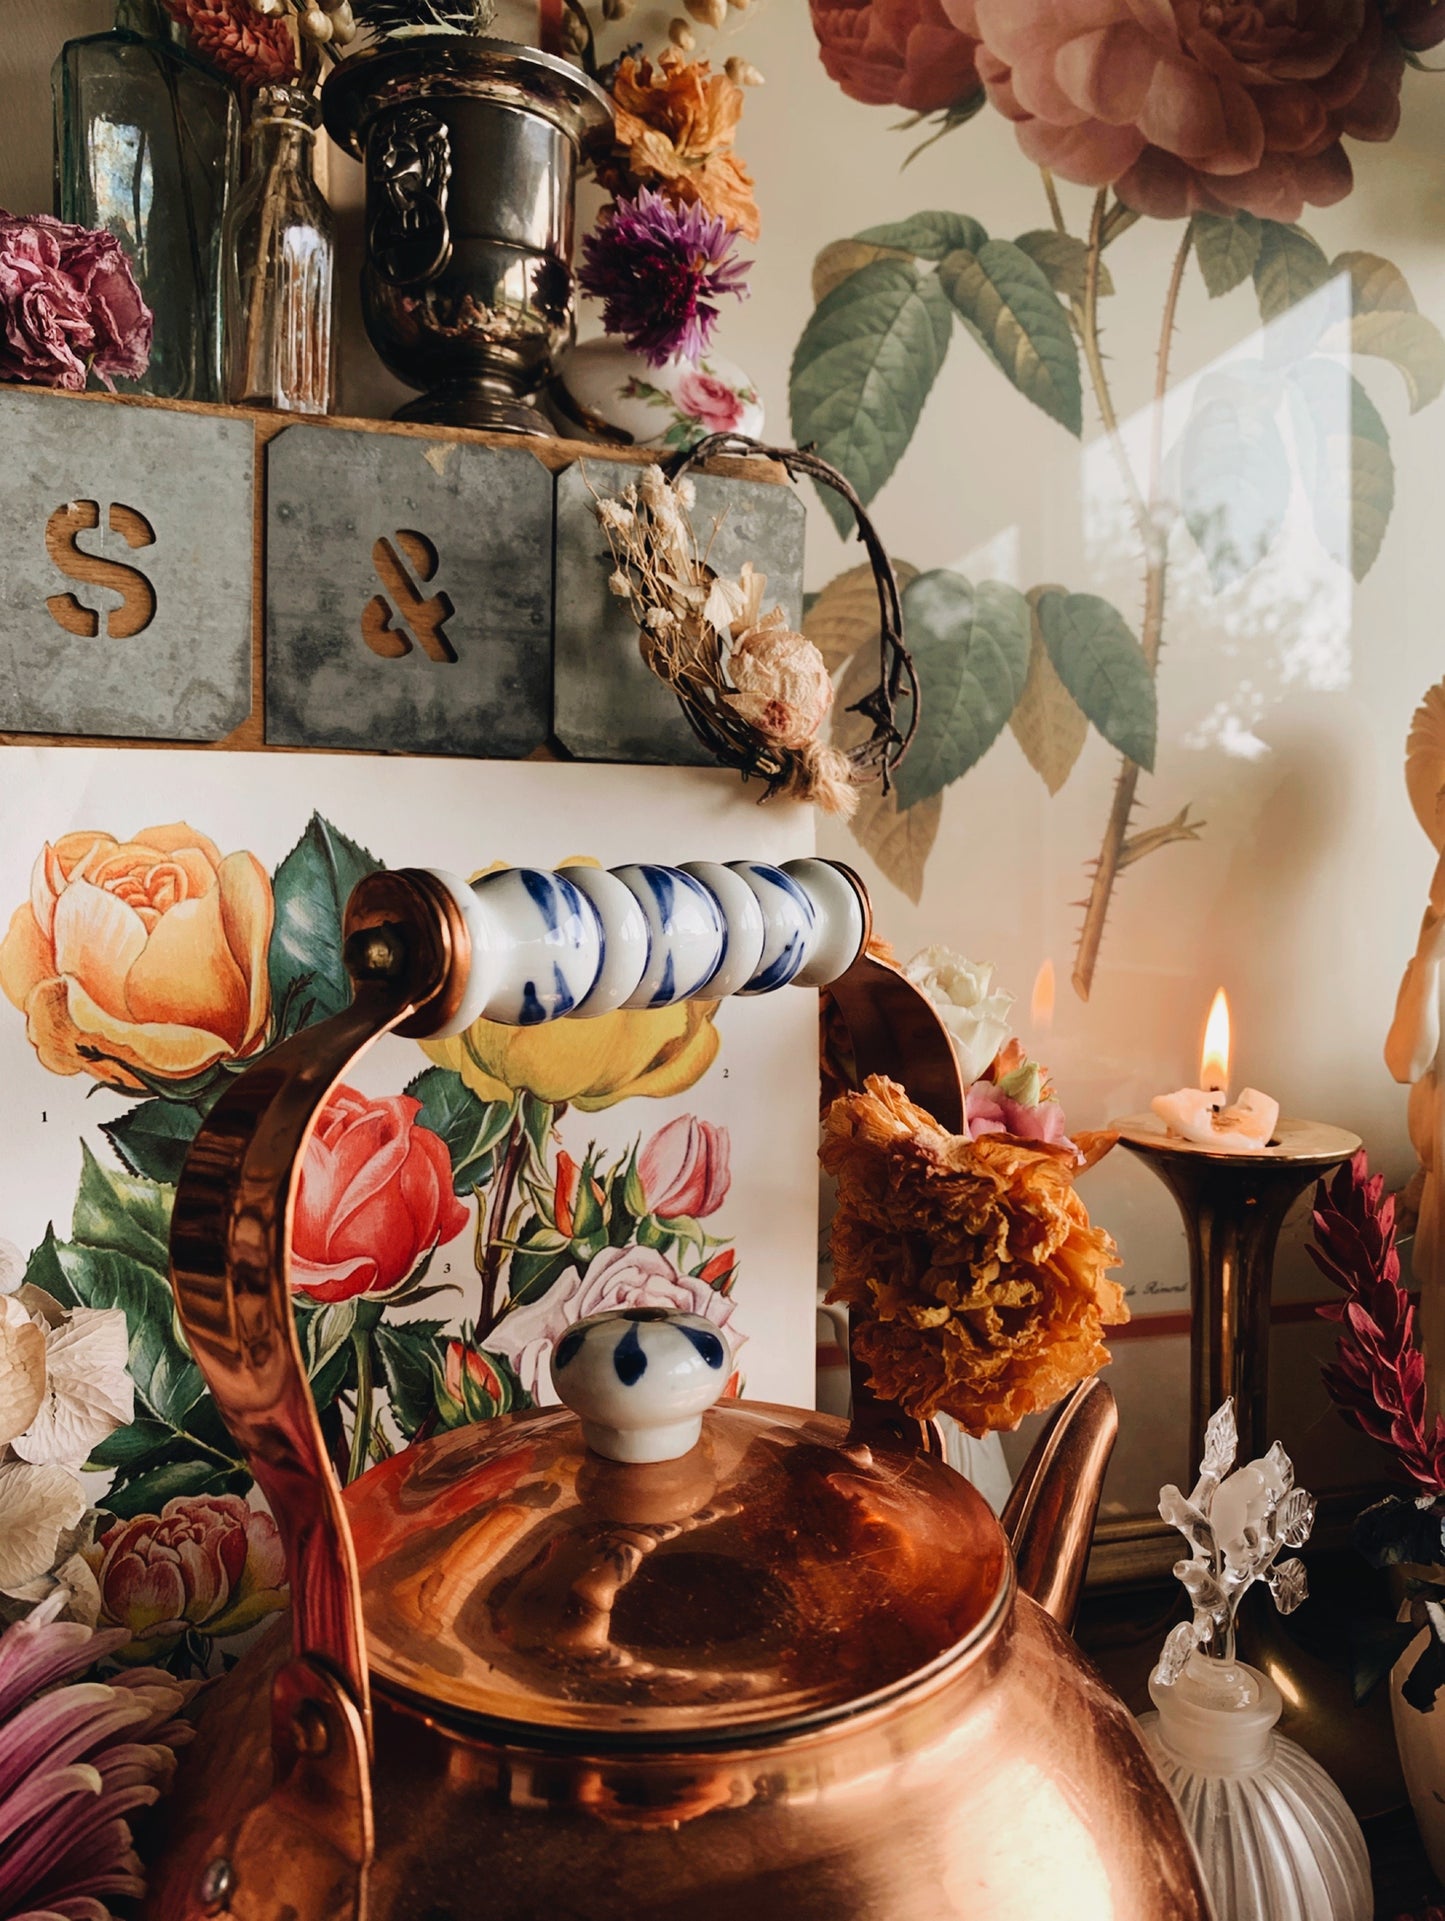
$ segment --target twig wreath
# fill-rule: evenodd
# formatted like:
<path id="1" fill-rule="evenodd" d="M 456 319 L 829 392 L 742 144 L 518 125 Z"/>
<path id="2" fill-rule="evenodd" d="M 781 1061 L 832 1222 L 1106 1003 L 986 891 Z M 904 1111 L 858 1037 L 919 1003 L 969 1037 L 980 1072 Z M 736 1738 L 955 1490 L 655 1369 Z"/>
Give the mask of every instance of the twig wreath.
<path id="1" fill-rule="evenodd" d="M 718 762 L 768 783 L 764 799 L 777 795 L 809 801 L 846 819 L 856 809 L 860 785 L 881 779 L 885 791 L 918 726 L 920 686 L 904 640 L 900 591 L 892 564 L 856 492 L 839 470 L 809 451 L 768 446 L 739 433 L 709 435 L 672 464 L 671 474 L 654 464 L 616 497 L 598 499 L 596 511 L 614 557 L 611 591 L 626 602 L 638 629 L 642 656 L 648 668 L 674 692 L 693 731 Z M 874 575 L 880 610 L 879 679 L 873 690 L 849 708 L 873 723 L 867 738 L 847 752 L 817 738 L 835 696 L 827 665 L 813 642 L 790 628 L 782 608 L 761 612 L 766 579 L 746 562 L 735 578 L 718 575 L 691 522 L 696 493 L 688 469 L 722 454 L 766 457 L 782 465 L 792 480 L 808 477 L 837 491 L 851 508 Z"/>

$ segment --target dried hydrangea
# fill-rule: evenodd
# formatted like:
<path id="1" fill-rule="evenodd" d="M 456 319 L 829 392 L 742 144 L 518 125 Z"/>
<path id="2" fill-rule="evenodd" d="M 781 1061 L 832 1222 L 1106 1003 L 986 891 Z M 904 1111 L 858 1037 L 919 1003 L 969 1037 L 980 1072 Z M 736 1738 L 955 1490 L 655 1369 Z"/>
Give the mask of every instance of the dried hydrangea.
<path id="1" fill-rule="evenodd" d="M 1092 1224 L 1072 1184 L 1077 1165 L 1073 1152 L 995 1134 L 976 1141 L 947 1133 L 894 1082 L 872 1075 L 861 1092 L 840 1096 L 828 1113 L 821 1160 L 838 1181 L 838 1208 L 832 1231 L 833 1298 L 855 1309 L 854 1353 L 868 1366 L 873 1390 L 919 1419 L 947 1412 L 972 1434 L 1013 1427 L 1026 1415 L 1045 1408 L 1109 1361 L 1102 1330 L 1129 1319 L 1122 1289 L 1106 1272 L 1119 1261 L 1112 1237 Z"/>

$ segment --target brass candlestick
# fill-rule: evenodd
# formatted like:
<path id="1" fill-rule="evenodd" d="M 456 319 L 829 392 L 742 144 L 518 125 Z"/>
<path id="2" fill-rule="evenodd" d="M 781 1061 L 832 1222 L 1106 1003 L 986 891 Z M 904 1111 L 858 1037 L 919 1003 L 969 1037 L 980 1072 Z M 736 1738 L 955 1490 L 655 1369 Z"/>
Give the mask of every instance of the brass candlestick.
<path id="1" fill-rule="evenodd" d="M 1267 1411 L 1272 1268 L 1278 1233 L 1293 1201 L 1315 1180 L 1353 1155 L 1362 1143 L 1345 1129 L 1309 1121 L 1279 1120 L 1271 1143 L 1251 1153 L 1196 1145 L 1171 1134 L 1159 1117 L 1144 1113 L 1116 1123 L 1121 1144 L 1143 1161 L 1168 1186 L 1179 1208 L 1189 1246 L 1192 1320 L 1191 1337 L 1190 1460 L 1202 1458 L 1205 1423 L 1228 1396 L 1234 1397 L 1241 1461 L 1258 1457 L 1268 1446 Z"/>
<path id="2" fill-rule="evenodd" d="M 1241 1463 L 1261 1456 L 1275 1437 L 1268 1430 L 1268 1369 L 1272 1272 L 1277 1236 L 1292 1203 L 1312 1182 L 1353 1155 L 1362 1143 L 1348 1130 L 1310 1121 L 1279 1120 L 1270 1144 L 1254 1152 L 1222 1151 L 1174 1137 L 1158 1117 L 1145 1113 L 1117 1123 L 1120 1141 L 1166 1184 L 1180 1209 L 1189 1246 L 1192 1308 L 1189 1460 L 1201 1459 L 1205 1424 L 1227 1396 L 1234 1396 Z M 1400 1804 L 1401 1792 L 1389 1723 L 1378 1700 L 1361 1710 L 1354 1704 L 1348 1674 L 1302 1649 L 1270 1610 L 1255 1607 L 1240 1619 L 1243 1657 L 1270 1675 L 1285 1700 L 1280 1730 L 1305 1748 L 1335 1779 L 1361 1818 Z"/>

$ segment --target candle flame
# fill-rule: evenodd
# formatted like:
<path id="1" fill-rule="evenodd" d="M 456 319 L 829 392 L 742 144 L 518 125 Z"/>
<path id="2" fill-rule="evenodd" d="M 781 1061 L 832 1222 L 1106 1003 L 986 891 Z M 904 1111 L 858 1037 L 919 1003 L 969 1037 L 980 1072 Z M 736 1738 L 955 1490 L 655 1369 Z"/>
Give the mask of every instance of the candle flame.
<path id="1" fill-rule="evenodd" d="M 1228 1092 L 1231 1044 L 1230 1010 L 1226 994 L 1222 987 L 1216 991 L 1205 1027 L 1201 1058 L 1201 1086 L 1207 1091 Z"/>
<path id="2" fill-rule="evenodd" d="M 1056 995 L 1055 970 L 1051 959 L 1046 958 L 1039 968 L 1033 987 L 1030 1005 L 1032 1023 L 1036 1029 L 1050 1029 L 1053 1020 Z"/>

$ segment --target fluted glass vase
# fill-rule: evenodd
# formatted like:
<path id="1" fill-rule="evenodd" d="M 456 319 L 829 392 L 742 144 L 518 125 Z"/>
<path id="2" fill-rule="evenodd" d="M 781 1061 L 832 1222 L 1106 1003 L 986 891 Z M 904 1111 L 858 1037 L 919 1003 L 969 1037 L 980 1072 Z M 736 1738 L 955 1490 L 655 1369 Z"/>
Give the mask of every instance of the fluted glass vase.
<path id="1" fill-rule="evenodd" d="M 234 403 L 311 414 L 327 413 L 331 402 L 334 229 L 331 211 L 314 177 L 314 151 L 320 111 L 313 96 L 300 88 L 275 84 L 258 89 L 254 102 L 246 177 L 227 214 L 222 245 L 225 268 L 225 396 Z"/>
<path id="2" fill-rule="evenodd" d="M 1158 1713 L 1142 1715 L 1140 1724 L 1159 1773 L 1171 1791 L 1197 1849 L 1219 1921 L 1370 1921 L 1374 1909 L 1369 1864 L 1361 1829 L 1332 1779 L 1296 1744 L 1274 1731 L 1284 1703 L 1269 1677 L 1240 1662 L 1225 1664 L 1197 1658 L 1177 1681 L 1162 1686 L 1156 1671 L 1149 1688 Z"/>
<path id="3" fill-rule="evenodd" d="M 233 88 L 177 45 L 158 0 L 119 0 L 112 30 L 67 42 L 52 72 L 55 130 L 56 210 L 61 219 L 114 233 L 130 256 L 141 292 L 156 316 L 149 370 L 137 381 L 118 381 L 121 388 L 182 400 L 220 399 L 219 294 L 220 231 L 238 157 L 238 106 Z"/>

